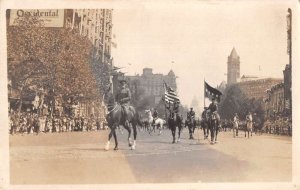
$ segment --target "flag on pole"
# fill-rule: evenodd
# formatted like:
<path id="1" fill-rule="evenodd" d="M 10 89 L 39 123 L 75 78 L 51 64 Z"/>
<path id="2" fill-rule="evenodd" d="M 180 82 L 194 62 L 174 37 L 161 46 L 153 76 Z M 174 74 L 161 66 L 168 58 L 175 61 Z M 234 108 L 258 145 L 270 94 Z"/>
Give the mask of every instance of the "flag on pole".
<path id="1" fill-rule="evenodd" d="M 164 97 L 163 96 L 165 103 L 174 103 L 174 102 L 178 103 L 180 102 L 179 97 L 178 97 L 176 92 L 164 82 L 164 92 L 165 90 Z"/>
<path id="2" fill-rule="evenodd" d="M 205 93 L 205 97 L 209 98 L 211 101 L 213 97 L 214 98 L 219 102 L 220 102 L 220 98 L 222 94 L 220 91 L 212 87 L 207 83 L 204 80 L 205 85 L 204 86 Z"/>

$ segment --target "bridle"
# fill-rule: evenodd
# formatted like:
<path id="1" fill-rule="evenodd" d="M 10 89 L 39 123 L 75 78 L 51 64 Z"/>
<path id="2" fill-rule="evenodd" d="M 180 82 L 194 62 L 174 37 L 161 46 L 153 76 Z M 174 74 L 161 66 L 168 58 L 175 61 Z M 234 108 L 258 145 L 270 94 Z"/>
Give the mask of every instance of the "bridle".
<path id="1" fill-rule="evenodd" d="M 119 104 L 116 104 L 112 106 L 107 106 L 109 107 L 107 108 L 112 107 L 114 108 L 108 112 L 107 115 L 108 115 L 113 112 L 117 109 L 119 109 L 120 105 L 119 107 Z"/>

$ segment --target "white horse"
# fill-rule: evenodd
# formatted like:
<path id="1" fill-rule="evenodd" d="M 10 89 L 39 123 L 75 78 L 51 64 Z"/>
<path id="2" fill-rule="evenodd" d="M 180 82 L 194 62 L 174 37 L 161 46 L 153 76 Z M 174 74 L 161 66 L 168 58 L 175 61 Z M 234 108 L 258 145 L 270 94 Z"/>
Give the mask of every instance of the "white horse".
<path id="1" fill-rule="evenodd" d="M 232 123 L 233 123 L 233 137 L 237 137 L 238 133 L 239 124 L 239 120 L 237 116 L 235 116 Z"/>
<path id="2" fill-rule="evenodd" d="M 145 110 L 146 116 L 147 116 L 147 120 L 149 124 L 150 127 L 152 124 L 153 128 L 153 131 L 155 131 L 155 127 L 158 127 L 159 131 L 159 136 L 162 133 L 163 125 L 167 124 L 166 123 L 166 121 L 160 118 L 156 118 L 154 122 L 154 126 L 153 123 L 153 121 L 154 119 L 152 115 L 151 110 Z"/>

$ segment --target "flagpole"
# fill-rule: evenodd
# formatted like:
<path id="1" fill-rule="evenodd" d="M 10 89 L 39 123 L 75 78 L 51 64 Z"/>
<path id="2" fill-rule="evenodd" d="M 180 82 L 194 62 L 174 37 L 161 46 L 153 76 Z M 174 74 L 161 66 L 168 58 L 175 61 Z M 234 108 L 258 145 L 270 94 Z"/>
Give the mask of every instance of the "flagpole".
<path id="1" fill-rule="evenodd" d="M 163 98 L 165 110 L 165 118 L 167 126 L 168 124 L 167 121 L 168 123 L 167 114 L 166 106 L 165 93 L 166 89 L 164 80 L 163 83 L 164 93 Z"/>

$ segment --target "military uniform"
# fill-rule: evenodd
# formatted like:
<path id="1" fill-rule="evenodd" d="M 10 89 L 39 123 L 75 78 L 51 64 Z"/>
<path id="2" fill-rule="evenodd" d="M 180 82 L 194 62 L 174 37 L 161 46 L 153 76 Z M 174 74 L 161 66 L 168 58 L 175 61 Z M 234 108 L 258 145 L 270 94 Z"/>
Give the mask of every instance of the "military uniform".
<path id="1" fill-rule="evenodd" d="M 128 113 L 129 105 L 131 98 L 131 93 L 128 87 L 124 87 L 126 88 L 121 88 L 117 94 L 116 97 L 116 101 L 121 105 L 125 120 L 125 121 L 127 124 L 128 125 L 127 117 Z M 121 82 L 125 81 L 123 80 L 121 81 L 119 82 Z"/>
<path id="2" fill-rule="evenodd" d="M 188 112 L 190 118 L 193 119 L 195 118 L 195 113 L 192 109 L 190 112 L 189 110 L 189 114 Z"/>
<path id="3" fill-rule="evenodd" d="M 217 105 L 213 103 L 211 103 L 208 108 L 208 111 L 209 109 L 212 114 L 214 112 L 217 111 Z"/>
<path id="4" fill-rule="evenodd" d="M 208 108 L 209 112 L 210 119 L 212 115 L 215 111 L 216 114 L 218 126 L 220 123 L 220 117 L 218 113 L 217 114 L 218 109 L 217 105 L 213 103 L 211 103 Z"/>
<path id="5" fill-rule="evenodd" d="M 153 120 L 152 125 L 156 124 L 155 123 L 156 118 L 157 120 L 158 114 L 157 110 L 154 110 L 153 116 Z"/>
<path id="6" fill-rule="evenodd" d="M 124 88 L 120 89 L 120 90 L 116 96 L 116 101 L 122 105 L 128 105 L 131 99 L 131 93 L 129 89 L 130 88 L 125 87 L 127 88 Z"/>

